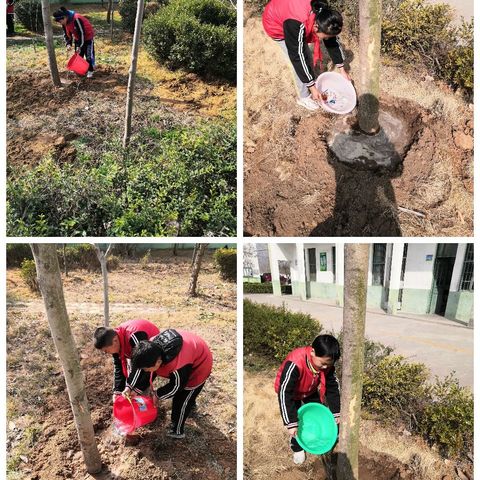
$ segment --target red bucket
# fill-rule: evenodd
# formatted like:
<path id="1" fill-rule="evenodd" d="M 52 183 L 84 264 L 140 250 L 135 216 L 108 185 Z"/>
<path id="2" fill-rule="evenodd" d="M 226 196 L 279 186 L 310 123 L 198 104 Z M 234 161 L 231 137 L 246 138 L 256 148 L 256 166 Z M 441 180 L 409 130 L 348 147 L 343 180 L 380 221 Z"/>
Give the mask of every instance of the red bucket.
<path id="1" fill-rule="evenodd" d="M 86 74 L 89 68 L 89 64 L 86 60 L 76 53 L 69 59 L 69 60 L 67 64 L 67 69 L 76 73 L 82 76 Z"/>
<path id="2" fill-rule="evenodd" d="M 137 396 L 128 399 L 122 396 L 117 396 L 114 402 L 113 409 L 114 420 L 115 427 L 120 434 L 125 435 L 132 433 L 137 428 L 152 422 L 157 418 L 157 409 L 155 406 L 151 397 Z"/>

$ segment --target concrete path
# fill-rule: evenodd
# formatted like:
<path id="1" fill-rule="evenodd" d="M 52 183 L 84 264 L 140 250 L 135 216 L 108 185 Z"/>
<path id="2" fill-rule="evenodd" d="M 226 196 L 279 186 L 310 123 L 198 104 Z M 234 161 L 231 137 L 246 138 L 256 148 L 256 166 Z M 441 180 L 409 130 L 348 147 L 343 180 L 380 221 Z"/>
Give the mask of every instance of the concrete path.
<path id="1" fill-rule="evenodd" d="M 432 372 L 432 379 L 437 375 L 442 378 L 454 371 L 461 385 L 473 387 L 473 348 L 474 334 L 473 330 L 457 323 L 435 315 L 387 315 L 382 310 L 367 310 L 366 335 L 369 339 L 377 341 L 394 348 L 395 353 L 400 354 L 412 361 L 426 364 Z M 244 298 L 260 303 L 281 306 L 283 302 L 289 310 L 299 312 L 308 313 L 322 324 L 324 331 L 333 331 L 337 332 L 342 328 L 343 309 L 339 307 L 314 300 L 303 301 L 295 297 L 280 297 L 267 294 L 247 294 Z"/>

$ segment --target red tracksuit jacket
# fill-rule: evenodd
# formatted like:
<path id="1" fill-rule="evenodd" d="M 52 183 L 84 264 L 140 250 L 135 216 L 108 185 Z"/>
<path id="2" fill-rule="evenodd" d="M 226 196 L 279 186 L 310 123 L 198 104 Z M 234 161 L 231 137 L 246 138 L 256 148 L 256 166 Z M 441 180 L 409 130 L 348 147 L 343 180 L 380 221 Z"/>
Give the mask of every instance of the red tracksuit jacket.
<path id="1" fill-rule="evenodd" d="M 83 16 L 73 11 L 69 11 L 70 13 L 67 24 L 63 28 L 65 41 L 67 45 L 71 45 L 73 39 L 79 48 L 83 47 L 85 41 L 93 40 L 94 36 L 94 31 L 93 27 L 89 21 Z"/>
<path id="2" fill-rule="evenodd" d="M 281 413 L 284 424 L 288 428 L 292 428 L 298 426 L 298 420 L 297 411 L 299 407 L 299 403 L 318 392 L 321 403 L 327 401 L 328 405 L 334 416 L 338 416 L 340 411 L 340 398 L 338 382 L 335 373 L 335 368 L 331 367 L 327 369 L 317 371 L 310 361 L 312 346 L 307 346 L 296 349 L 289 353 L 279 369 L 275 381 L 275 390 L 278 396 Z"/>

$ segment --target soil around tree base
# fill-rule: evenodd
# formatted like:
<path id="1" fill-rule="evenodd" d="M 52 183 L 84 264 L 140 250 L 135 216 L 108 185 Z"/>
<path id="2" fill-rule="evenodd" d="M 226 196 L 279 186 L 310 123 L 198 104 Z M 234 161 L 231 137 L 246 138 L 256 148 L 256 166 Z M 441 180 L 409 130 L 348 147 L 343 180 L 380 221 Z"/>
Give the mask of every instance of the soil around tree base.
<path id="1" fill-rule="evenodd" d="M 245 236 L 411 236 L 460 235 L 471 234 L 473 226 L 473 174 L 471 149 L 459 147 L 455 141 L 458 129 L 412 102 L 382 94 L 380 103 L 389 111 L 400 112 L 414 141 L 407 148 L 403 161 L 397 168 L 368 170 L 361 168 L 355 168 L 338 161 L 328 148 L 328 138 L 338 118 L 321 113 L 277 115 L 277 120 L 268 132 L 245 146 L 244 211 Z M 399 211 L 400 206 L 421 215 Z"/>

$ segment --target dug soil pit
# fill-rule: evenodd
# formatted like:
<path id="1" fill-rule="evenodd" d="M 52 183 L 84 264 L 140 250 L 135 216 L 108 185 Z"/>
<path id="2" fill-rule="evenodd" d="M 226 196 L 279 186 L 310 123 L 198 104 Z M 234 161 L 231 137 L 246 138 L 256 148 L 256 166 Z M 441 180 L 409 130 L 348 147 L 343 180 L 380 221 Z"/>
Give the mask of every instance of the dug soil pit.
<path id="1" fill-rule="evenodd" d="M 334 144 L 345 129 L 351 128 L 352 117 L 346 120 L 320 113 L 304 115 L 291 114 L 286 122 L 282 117 L 270 131 L 245 148 L 245 234 L 260 236 L 415 236 L 471 234 L 472 229 L 472 212 L 473 172 L 471 168 L 471 151 L 458 147 L 454 141 L 455 129 L 444 120 L 435 117 L 412 102 L 382 95 L 382 103 L 387 114 L 383 116 L 383 121 L 394 113 L 394 120 L 404 125 L 404 131 L 393 142 L 394 160 L 388 169 L 376 163 L 374 169 L 365 169 L 372 163 L 370 158 L 361 158 L 353 164 L 346 164 L 331 153 L 329 143 Z M 396 127 L 393 122 L 385 129 L 390 131 Z"/>
<path id="2" fill-rule="evenodd" d="M 349 164 L 353 167 L 365 167 L 370 169 L 385 168 L 393 170 L 401 163 L 421 126 L 418 121 L 419 117 L 418 112 L 412 112 L 415 118 L 409 118 L 409 112 L 400 112 L 393 109 L 391 105 L 380 104 L 379 120 L 380 128 L 379 132 L 373 135 L 367 135 L 361 131 L 357 121 L 356 113 L 341 117 L 333 124 L 331 133 L 327 136 L 327 144 L 337 160 Z"/>

